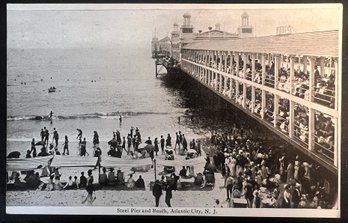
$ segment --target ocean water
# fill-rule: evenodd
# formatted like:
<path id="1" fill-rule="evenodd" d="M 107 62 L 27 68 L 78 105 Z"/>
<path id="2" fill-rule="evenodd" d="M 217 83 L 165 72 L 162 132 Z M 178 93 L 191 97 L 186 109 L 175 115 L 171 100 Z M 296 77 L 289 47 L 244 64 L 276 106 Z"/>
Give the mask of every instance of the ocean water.
<path id="1" fill-rule="evenodd" d="M 185 125 L 185 112 L 187 108 L 181 104 L 183 98 L 179 95 L 179 90 L 165 87 L 162 78 L 155 78 L 154 65 L 150 50 L 146 48 L 140 49 L 121 48 L 116 49 L 9 49 L 7 63 L 7 153 L 15 150 L 21 152 L 25 157 L 25 151 L 30 148 L 31 138 L 40 139 L 40 129 L 46 127 L 52 133 L 54 127 L 58 131 L 61 144 L 66 134 L 69 138 L 70 143 L 76 141 L 77 128 L 81 129 L 92 151 L 93 130 L 99 132 L 100 140 L 105 142 L 111 139 L 113 131 L 119 130 L 122 136 L 126 136 L 131 126 L 139 127 L 143 138 L 149 136 L 153 139 L 169 133 L 174 136 L 176 131 L 181 130 L 188 138 L 199 137 L 207 135 L 208 131 Z M 53 123 L 47 120 L 37 120 L 37 116 L 47 116 L 52 110 L 54 114 Z M 57 91 L 53 93 L 48 93 L 48 87 L 55 86 Z M 122 124 L 119 121 L 119 115 L 123 116 Z M 178 116 L 183 116 L 179 125 Z M 106 151 L 109 148 L 101 148 Z"/>

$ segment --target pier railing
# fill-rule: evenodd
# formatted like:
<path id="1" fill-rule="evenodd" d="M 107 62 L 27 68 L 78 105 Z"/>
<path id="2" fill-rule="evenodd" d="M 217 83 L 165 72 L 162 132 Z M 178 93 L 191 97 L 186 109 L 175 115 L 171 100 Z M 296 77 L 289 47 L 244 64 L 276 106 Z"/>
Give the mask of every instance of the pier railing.
<path id="1" fill-rule="evenodd" d="M 337 169 L 337 154 L 339 129 L 338 120 L 339 108 L 338 99 L 338 80 L 337 76 L 338 66 L 338 58 L 322 56 L 318 57 L 310 56 L 292 56 L 286 55 L 234 52 L 229 52 L 202 50 L 196 50 L 182 49 L 181 67 L 187 73 L 215 92 L 223 96 L 228 100 L 262 121 L 267 121 L 275 130 L 301 145 L 305 150 Z M 279 101 L 285 99 L 289 102 L 285 112 L 280 115 L 280 108 Z M 305 106 L 307 113 L 304 117 L 300 116 L 296 112 L 300 106 Z M 255 113 L 256 97 L 256 88 L 259 93 L 259 113 Z M 272 103 L 273 110 L 266 109 L 270 102 Z M 317 130 L 321 128 L 325 128 L 321 133 Z"/>

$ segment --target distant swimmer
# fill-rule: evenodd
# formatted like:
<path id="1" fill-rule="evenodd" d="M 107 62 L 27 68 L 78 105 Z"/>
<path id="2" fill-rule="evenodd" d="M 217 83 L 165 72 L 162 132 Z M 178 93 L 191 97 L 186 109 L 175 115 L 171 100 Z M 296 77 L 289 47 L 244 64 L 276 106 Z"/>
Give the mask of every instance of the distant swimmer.
<path id="1" fill-rule="evenodd" d="M 119 120 L 121 124 L 122 121 L 122 116 L 120 114 Z"/>

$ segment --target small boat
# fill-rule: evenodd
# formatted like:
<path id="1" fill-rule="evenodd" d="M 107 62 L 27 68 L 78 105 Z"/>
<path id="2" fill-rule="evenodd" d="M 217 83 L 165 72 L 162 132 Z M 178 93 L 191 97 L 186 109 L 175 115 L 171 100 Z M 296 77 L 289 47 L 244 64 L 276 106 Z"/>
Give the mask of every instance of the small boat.
<path id="1" fill-rule="evenodd" d="M 55 87 L 51 87 L 48 89 L 48 93 L 56 92 L 56 88 Z"/>

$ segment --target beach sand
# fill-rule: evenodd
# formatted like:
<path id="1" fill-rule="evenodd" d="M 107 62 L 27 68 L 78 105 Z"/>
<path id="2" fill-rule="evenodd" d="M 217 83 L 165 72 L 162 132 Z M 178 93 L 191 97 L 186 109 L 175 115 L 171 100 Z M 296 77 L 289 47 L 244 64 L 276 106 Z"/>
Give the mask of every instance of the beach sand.
<path id="1" fill-rule="evenodd" d="M 81 205 L 82 200 L 86 197 L 87 193 L 85 189 L 78 189 L 76 190 L 46 191 L 37 190 L 17 191 L 7 191 L 6 205 L 10 206 L 88 206 L 87 202 Z M 102 189 L 95 192 L 96 199 L 92 206 L 115 206 L 154 207 L 155 203 L 154 198 L 150 189 L 150 182 L 154 180 L 154 170 L 153 168 L 146 172 L 137 172 L 133 174 L 133 179 L 137 180 L 140 174 L 145 181 L 146 190 L 114 190 Z M 173 207 L 214 207 L 216 198 L 220 200 L 220 206 L 228 207 L 228 202 L 226 201 L 226 191 L 224 187 L 224 180 L 220 173 L 215 173 L 215 187 L 211 190 L 207 189 L 197 190 L 173 191 L 173 197 L 171 201 Z M 59 172 L 62 174 L 61 181 L 66 182 L 69 176 L 80 176 L 80 172 L 84 171 L 86 176 L 88 168 L 80 168 L 60 168 Z M 195 166 L 195 174 L 203 171 L 204 163 Z M 125 179 L 128 180 L 128 174 L 133 173 L 129 168 L 121 168 L 125 175 Z M 163 171 L 163 166 L 157 165 L 157 179 L 162 179 L 159 173 Z M 164 200 L 165 191 L 160 199 L 160 207 L 166 207 Z M 93 170 L 94 181 L 97 182 L 98 176 L 98 170 Z M 175 157 L 176 160 L 182 160 L 186 157 L 177 155 Z M 193 178 L 189 179 L 179 179 L 182 181 L 188 181 L 193 182 Z M 179 175 L 180 167 L 176 167 L 176 174 Z M 156 159 L 164 159 L 164 155 L 159 155 Z M 202 150 L 202 156 L 206 156 Z M 118 170 L 116 168 L 114 172 Z"/>

